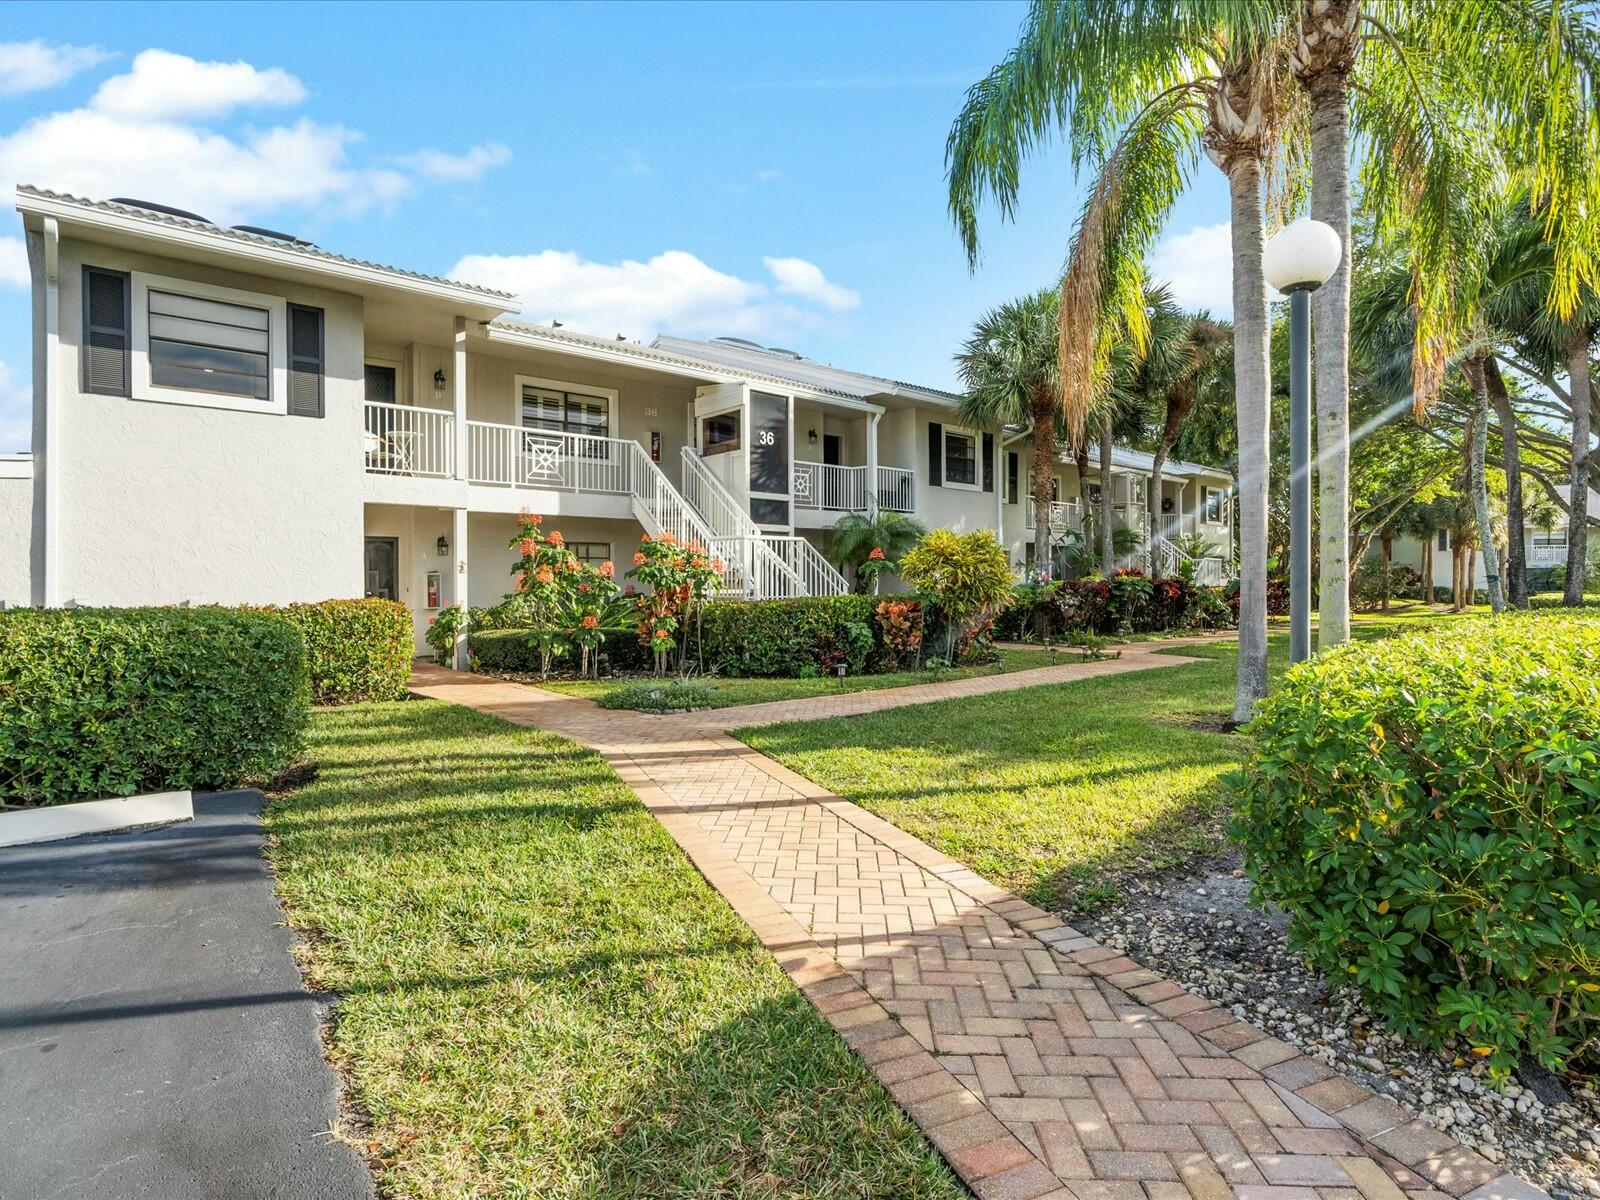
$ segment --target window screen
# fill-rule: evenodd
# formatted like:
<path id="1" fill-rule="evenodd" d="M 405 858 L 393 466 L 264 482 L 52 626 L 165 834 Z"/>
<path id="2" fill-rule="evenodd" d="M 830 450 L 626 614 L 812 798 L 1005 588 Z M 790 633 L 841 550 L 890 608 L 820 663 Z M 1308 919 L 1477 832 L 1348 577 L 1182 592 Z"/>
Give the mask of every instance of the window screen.
<path id="1" fill-rule="evenodd" d="M 151 383 L 156 386 L 267 400 L 269 396 L 270 313 L 265 309 L 153 290 L 148 291 L 149 340 L 148 345 Z"/>
<path id="2" fill-rule="evenodd" d="M 946 430 L 944 441 L 944 476 L 947 483 L 973 485 L 977 484 L 977 461 L 975 441 L 972 436 Z"/>

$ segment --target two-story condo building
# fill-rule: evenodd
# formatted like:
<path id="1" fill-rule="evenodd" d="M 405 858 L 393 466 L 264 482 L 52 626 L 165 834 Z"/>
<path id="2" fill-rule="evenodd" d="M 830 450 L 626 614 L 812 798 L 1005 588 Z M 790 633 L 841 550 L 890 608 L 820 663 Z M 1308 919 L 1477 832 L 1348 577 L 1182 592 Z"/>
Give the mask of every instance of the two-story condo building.
<path id="1" fill-rule="evenodd" d="M 616 341 L 508 319 L 517 306 L 505 293 L 339 256 L 291 236 L 253 227 L 227 227 L 141 200 L 91 201 L 24 186 L 17 191 L 32 275 L 33 452 L 0 458 L 0 601 L 19 606 L 268 603 L 364 595 L 393 597 L 413 610 L 419 638 L 441 606 L 496 603 L 509 589 L 516 513 L 532 508 L 584 559 L 627 565 L 643 533 L 699 538 L 724 560 L 726 591 L 751 598 L 831 593 L 849 585 L 819 550 L 827 528 L 843 514 L 882 508 L 910 514 L 929 527 L 996 528 L 1020 570 L 1032 555 L 1031 441 L 1015 431 L 965 428 L 953 393 L 852 372 L 738 339 Z M 1202 568 L 1218 580 L 1232 558 L 1227 473 L 1193 463 L 1167 463 L 1161 506 L 1166 535 L 1201 533 L 1211 545 Z M 1108 479 L 1080 479 L 1069 458 L 1057 463 L 1057 529 L 1081 526 L 1080 495 L 1112 487 L 1118 522 L 1144 527 L 1150 458 L 1119 448 Z"/>

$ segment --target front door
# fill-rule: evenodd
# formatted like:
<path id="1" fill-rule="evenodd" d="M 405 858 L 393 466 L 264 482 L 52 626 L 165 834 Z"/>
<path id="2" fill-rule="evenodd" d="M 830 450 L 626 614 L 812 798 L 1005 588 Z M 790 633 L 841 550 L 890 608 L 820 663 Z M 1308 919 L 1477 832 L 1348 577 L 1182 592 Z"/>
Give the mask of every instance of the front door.
<path id="1" fill-rule="evenodd" d="M 823 434 L 823 460 L 825 465 L 841 465 L 841 436 L 836 434 Z"/>
<path id="2" fill-rule="evenodd" d="M 370 598 L 381 598 L 398 601 L 398 539 L 390 537 L 366 537 L 365 542 L 365 597 Z"/>

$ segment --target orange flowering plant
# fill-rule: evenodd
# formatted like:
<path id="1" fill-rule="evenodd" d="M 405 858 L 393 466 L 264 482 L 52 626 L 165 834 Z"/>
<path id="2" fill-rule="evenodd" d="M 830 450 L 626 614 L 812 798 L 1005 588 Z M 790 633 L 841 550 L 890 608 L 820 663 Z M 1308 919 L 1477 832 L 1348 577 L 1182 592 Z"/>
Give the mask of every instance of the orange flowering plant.
<path id="1" fill-rule="evenodd" d="M 580 675 L 598 675 L 599 650 L 607 633 L 627 628 L 628 604 L 619 598 L 613 564 L 607 561 L 597 565 L 581 562 L 569 548 L 559 530 L 542 533 L 542 516 L 523 512 L 517 533 L 508 543 L 520 556 L 511 569 L 517 586 L 504 602 L 528 628 L 541 656 L 541 675 L 548 675 L 552 659 L 577 649 Z"/>
<path id="2" fill-rule="evenodd" d="M 705 605 L 720 589 L 725 565 L 696 540 L 681 544 L 670 532 L 655 538 L 645 534 L 627 577 L 651 589 L 635 599 L 638 616 L 637 628 L 641 643 L 653 650 L 657 675 L 664 675 L 672 652 L 677 650 L 679 674 L 687 674 L 688 629 L 698 629 Z"/>

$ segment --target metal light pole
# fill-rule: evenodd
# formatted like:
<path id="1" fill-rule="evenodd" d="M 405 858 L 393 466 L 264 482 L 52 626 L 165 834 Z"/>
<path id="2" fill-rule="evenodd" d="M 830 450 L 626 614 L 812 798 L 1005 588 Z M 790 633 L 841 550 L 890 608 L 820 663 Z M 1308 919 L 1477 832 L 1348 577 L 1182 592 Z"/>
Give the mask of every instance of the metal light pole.
<path id="1" fill-rule="evenodd" d="M 1301 219 L 1284 228 L 1265 245 L 1262 269 L 1268 283 L 1290 299 L 1290 453 L 1291 457 L 1290 604 L 1290 662 L 1301 662 L 1310 656 L 1311 540 L 1310 467 L 1311 419 L 1309 296 L 1337 270 L 1343 253 L 1337 233 L 1325 223 Z"/>

